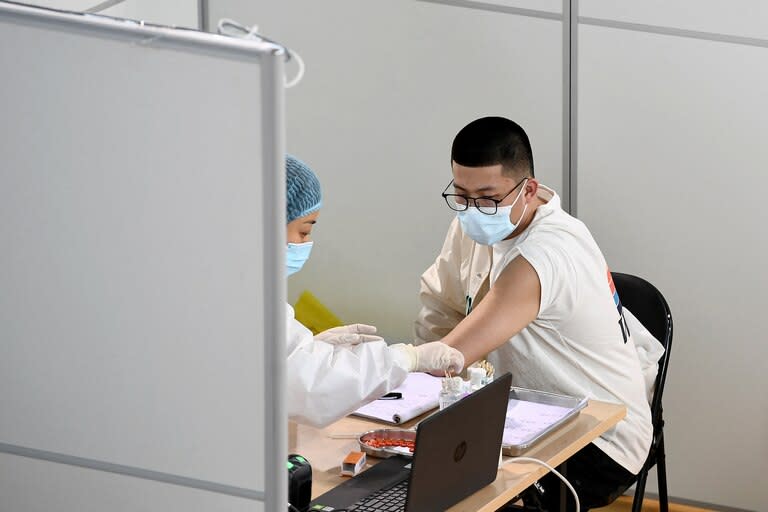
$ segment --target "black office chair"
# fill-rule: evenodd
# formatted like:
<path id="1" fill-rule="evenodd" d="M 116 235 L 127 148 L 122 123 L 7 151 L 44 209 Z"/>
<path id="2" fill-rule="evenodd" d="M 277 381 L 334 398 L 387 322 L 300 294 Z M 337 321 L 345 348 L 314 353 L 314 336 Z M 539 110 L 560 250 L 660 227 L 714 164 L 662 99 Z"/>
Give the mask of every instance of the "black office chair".
<path id="1" fill-rule="evenodd" d="M 659 363 L 651 405 L 651 411 L 653 427 L 653 438 L 648 457 L 635 482 L 636 486 L 631 512 L 641 512 L 649 469 L 655 465 L 657 469 L 660 512 L 668 512 L 668 501 L 664 445 L 662 396 L 665 382 L 672 342 L 673 324 L 671 313 L 665 298 L 651 283 L 639 277 L 627 274 L 612 272 L 612 277 L 621 302 L 649 331 L 655 337 L 663 344 L 665 351 Z"/>

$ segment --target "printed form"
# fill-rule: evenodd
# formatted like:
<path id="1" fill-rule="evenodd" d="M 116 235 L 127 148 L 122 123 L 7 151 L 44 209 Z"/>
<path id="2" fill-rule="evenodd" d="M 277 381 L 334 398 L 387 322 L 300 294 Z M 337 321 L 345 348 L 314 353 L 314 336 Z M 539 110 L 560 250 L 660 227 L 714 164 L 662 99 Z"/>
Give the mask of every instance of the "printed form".
<path id="1" fill-rule="evenodd" d="M 410 420 L 438 406 L 442 379 L 425 373 L 410 373 L 403 384 L 392 391 L 401 393 L 403 398 L 395 400 L 376 400 L 356 410 L 353 414 L 374 419 L 382 420 L 390 423 L 399 424 Z"/>

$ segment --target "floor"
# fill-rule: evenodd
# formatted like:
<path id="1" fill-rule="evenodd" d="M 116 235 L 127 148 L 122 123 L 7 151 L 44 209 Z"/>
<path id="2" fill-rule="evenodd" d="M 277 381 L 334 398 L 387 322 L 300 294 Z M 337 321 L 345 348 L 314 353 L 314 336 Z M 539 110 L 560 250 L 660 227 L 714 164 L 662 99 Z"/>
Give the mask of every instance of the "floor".
<path id="1" fill-rule="evenodd" d="M 601 512 L 630 512 L 632 505 L 632 498 L 628 496 L 621 497 L 608 507 L 597 509 Z M 669 506 L 669 512 L 711 512 L 713 509 L 705 509 L 686 505 L 670 503 Z M 645 512 L 659 512 L 659 506 L 658 501 L 650 499 L 644 499 L 642 511 Z"/>

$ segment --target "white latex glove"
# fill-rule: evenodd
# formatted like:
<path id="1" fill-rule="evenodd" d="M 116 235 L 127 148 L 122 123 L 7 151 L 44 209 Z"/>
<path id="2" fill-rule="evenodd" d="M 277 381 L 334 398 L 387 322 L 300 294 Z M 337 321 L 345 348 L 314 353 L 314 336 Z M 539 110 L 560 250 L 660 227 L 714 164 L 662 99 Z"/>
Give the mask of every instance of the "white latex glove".
<path id="1" fill-rule="evenodd" d="M 462 371 L 464 366 L 464 357 L 461 352 L 441 342 L 437 341 L 416 346 L 403 344 L 390 345 L 390 348 L 396 352 L 397 359 L 403 362 L 406 368 L 411 372 L 444 372 L 449 371 L 456 374 Z"/>
<path id="2" fill-rule="evenodd" d="M 331 328 L 321 332 L 314 336 L 314 340 L 322 341 L 334 345 L 355 345 L 366 342 L 375 341 L 382 341 L 383 338 L 374 334 L 377 332 L 377 327 L 364 324 L 354 324 Z"/>

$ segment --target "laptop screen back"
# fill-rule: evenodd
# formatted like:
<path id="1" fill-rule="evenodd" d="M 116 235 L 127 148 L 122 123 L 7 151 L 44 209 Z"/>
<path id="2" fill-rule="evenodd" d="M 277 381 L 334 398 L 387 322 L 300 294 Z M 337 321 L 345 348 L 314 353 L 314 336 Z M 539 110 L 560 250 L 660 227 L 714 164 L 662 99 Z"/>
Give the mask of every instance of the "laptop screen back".
<path id="1" fill-rule="evenodd" d="M 420 423 L 416 441 L 416 450 L 411 471 L 408 496 L 405 511 L 412 512 L 442 511 L 494 481 L 496 477 L 512 375 L 507 373 L 484 387 Z"/>

